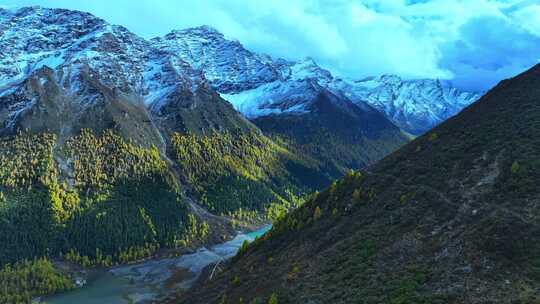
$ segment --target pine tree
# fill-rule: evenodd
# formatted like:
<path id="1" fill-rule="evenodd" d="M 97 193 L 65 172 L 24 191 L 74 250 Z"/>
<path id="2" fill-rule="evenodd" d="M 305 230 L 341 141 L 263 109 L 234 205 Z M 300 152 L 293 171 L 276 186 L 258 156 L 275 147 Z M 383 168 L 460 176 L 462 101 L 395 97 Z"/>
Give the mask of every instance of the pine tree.
<path id="1" fill-rule="evenodd" d="M 319 206 L 317 206 L 314 211 L 314 215 L 313 216 L 315 220 L 317 220 L 321 217 L 322 213 L 322 212 Z"/>
<path id="2" fill-rule="evenodd" d="M 516 161 L 514 161 L 511 167 L 511 171 L 513 174 L 517 174 L 520 170 L 520 166 L 518 162 Z"/>
<path id="3" fill-rule="evenodd" d="M 356 203 L 360 202 L 361 198 L 361 191 L 359 189 L 355 189 L 352 194 L 352 200 L 355 204 Z"/>
<path id="4" fill-rule="evenodd" d="M 268 302 L 268 304 L 278 304 L 278 297 L 276 293 L 272 293 L 272 294 L 269 299 Z"/>

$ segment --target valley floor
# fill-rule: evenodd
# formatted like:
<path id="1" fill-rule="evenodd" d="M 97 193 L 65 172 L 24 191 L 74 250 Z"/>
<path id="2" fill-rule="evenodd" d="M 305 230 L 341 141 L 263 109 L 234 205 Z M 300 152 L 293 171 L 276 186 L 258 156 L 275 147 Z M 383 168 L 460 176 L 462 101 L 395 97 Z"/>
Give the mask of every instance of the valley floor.
<path id="1" fill-rule="evenodd" d="M 84 272 L 88 281 L 84 286 L 68 292 L 44 298 L 44 302 L 51 304 L 59 304 L 78 303 L 82 304 L 99 303 L 103 304 L 138 303 L 147 303 L 168 296 L 171 291 L 188 289 L 198 278 L 206 267 L 212 264 L 217 264 L 234 256 L 245 241 L 250 242 L 270 229 L 271 225 L 265 225 L 254 231 L 247 233 L 238 233 L 234 239 L 213 246 L 209 249 L 202 247 L 192 253 L 170 258 L 153 259 L 138 263 L 118 266 L 111 268 Z"/>

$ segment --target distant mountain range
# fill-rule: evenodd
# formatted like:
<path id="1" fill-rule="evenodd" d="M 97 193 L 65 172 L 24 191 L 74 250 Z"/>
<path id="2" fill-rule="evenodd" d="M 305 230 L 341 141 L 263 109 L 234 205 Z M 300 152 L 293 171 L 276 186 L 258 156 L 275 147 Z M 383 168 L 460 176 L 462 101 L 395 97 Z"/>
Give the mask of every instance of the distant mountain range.
<path id="1" fill-rule="evenodd" d="M 451 86 L 451 82 L 433 79 L 404 80 L 394 75 L 386 75 L 358 80 L 335 78 L 331 72 L 318 66 L 313 59 L 308 58 L 298 61 L 290 61 L 252 52 L 246 49 L 238 42 L 225 39 L 223 35 L 208 25 L 184 30 L 174 31 L 164 36 L 150 40 L 161 49 L 171 51 L 178 55 L 196 69 L 201 70 L 213 88 L 218 92 L 238 110 L 250 119 L 268 115 L 288 113 L 303 114 L 308 112 L 309 101 L 320 91 L 326 90 L 341 98 L 348 99 L 363 108 L 367 104 L 377 109 L 403 130 L 415 135 L 419 135 L 457 113 L 466 106 L 479 98 L 479 94 L 461 91 Z"/>
<path id="2" fill-rule="evenodd" d="M 421 134 L 451 116 L 478 98 L 478 94 L 460 91 L 447 82 L 433 79 L 403 80 L 393 74 L 359 80 L 342 79 L 334 76 L 328 71 L 320 67 L 310 58 L 295 62 L 278 59 L 249 51 L 238 42 L 225 39 L 221 33 L 208 26 L 173 31 L 167 35 L 147 41 L 131 33 L 123 27 L 111 25 L 86 13 L 57 10 L 52 14 L 45 9 L 30 7 L 14 11 L 2 10 L 2 42 L 6 47 L 0 60 L 0 88 L 4 95 L 13 84 L 43 66 L 54 68 L 74 63 L 90 64 L 97 72 L 110 72 L 109 84 L 129 86 L 142 96 L 146 104 L 157 110 L 166 97 L 181 86 L 183 90 L 194 92 L 203 83 L 207 83 L 247 117 L 251 119 L 272 114 L 289 113 L 305 113 L 310 100 L 321 90 L 326 90 L 341 98 L 346 98 L 363 108 L 367 104 L 377 109 L 403 130 L 415 135 Z"/>

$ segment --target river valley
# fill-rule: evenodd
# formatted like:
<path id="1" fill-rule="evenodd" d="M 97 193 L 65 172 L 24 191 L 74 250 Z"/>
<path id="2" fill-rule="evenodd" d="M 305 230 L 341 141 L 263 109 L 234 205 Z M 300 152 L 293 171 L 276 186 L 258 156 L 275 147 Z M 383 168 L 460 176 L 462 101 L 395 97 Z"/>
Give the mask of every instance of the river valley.
<path id="1" fill-rule="evenodd" d="M 235 255 L 245 240 L 252 242 L 255 238 L 264 234 L 270 229 L 272 225 L 266 225 L 251 233 L 240 233 L 232 240 L 207 248 L 203 247 L 192 253 L 170 258 L 155 260 L 150 260 L 139 263 L 119 266 L 95 272 L 88 276 L 88 283 L 81 287 L 71 291 L 45 298 L 44 302 L 50 304 L 131 304 L 148 303 L 154 300 L 167 296 L 171 290 L 188 289 L 197 279 L 206 266 L 231 258 Z"/>

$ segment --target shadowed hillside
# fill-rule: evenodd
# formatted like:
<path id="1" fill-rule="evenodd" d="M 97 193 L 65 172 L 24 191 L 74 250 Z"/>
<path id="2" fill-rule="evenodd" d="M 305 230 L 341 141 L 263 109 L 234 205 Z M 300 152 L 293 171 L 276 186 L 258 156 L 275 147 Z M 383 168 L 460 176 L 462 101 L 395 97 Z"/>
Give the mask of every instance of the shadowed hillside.
<path id="1" fill-rule="evenodd" d="M 320 194 L 316 194 L 302 207 L 278 221 L 271 232 L 242 252 L 226 270 L 179 299 L 171 300 L 177 303 L 242 303 L 286 303 L 537 303 L 540 299 L 540 123 L 540 65 L 516 77 L 502 82 L 477 102 L 458 115 L 363 172 L 351 173 Z"/>

